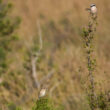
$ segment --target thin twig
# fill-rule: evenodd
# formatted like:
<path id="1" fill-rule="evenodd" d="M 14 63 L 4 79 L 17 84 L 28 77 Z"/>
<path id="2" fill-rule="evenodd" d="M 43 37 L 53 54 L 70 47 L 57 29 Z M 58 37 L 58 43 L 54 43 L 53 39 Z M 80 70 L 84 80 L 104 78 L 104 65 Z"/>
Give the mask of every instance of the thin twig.
<path id="1" fill-rule="evenodd" d="M 45 83 L 43 82 L 49 79 L 53 76 L 54 72 L 54 70 L 53 70 L 50 72 L 40 80 L 40 84 L 41 84 Z"/>
<path id="2" fill-rule="evenodd" d="M 50 89 L 49 93 L 51 94 L 48 95 L 52 96 L 53 91 L 59 86 L 59 84 L 63 83 L 62 82 L 58 82 Z"/>
<path id="3" fill-rule="evenodd" d="M 35 52 L 34 56 L 32 56 L 31 60 L 32 70 L 32 74 L 35 84 L 35 85 L 39 90 L 40 86 L 40 83 L 39 83 L 37 74 L 36 65 L 39 57 L 41 53 L 41 51 L 43 47 L 42 34 L 40 24 L 40 22 L 37 22 L 38 31 L 39 35 L 39 44 L 40 46 L 38 51 L 36 52 Z"/>

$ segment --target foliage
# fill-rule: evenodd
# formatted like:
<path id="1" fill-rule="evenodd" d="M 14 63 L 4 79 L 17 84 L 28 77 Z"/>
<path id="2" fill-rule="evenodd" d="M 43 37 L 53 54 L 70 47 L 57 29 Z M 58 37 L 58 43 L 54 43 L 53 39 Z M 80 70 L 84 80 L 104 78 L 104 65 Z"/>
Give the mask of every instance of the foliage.
<path id="1" fill-rule="evenodd" d="M 35 105 L 32 110 L 55 110 L 52 103 L 50 99 L 46 98 L 42 98 L 38 100 L 37 101 Z"/>
<path id="2" fill-rule="evenodd" d="M 110 110 L 110 95 L 109 97 L 110 92 L 109 91 L 107 92 L 101 92 L 98 94 L 97 95 L 97 107 L 101 110 Z"/>
<path id="3" fill-rule="evenodd" d="M 54 67 L 57 70 L 58 76 L 56 74 L 55 78 L 60 79 L 64 82 L 58 90 L 58 92 L 56 88 L 55 94 L 52 98 L 57 101 L 61 101 L 60 99 L 62 98 L 62 104 L 66 100 L 67 104 L 65 104 L 65 107 L 70 107 L 69 109 L 67 108 L 67 110 L 74 109 L 70 106 L 75 104 L 76 110 L 81 110 L 76 107 L 78 106 L 82 106 L 81 105 L 83 101 L 77 102 L 79 104 L 77 105 L 73 99 L 70 103 L 67 99 L 67 95 L 71 95 L 71 94 L 75 97 L 74 93 L 78 90 L 74 91 L 75 88 L 76 90 L 76 86 L 79 87 L 79 83 L 81 79 L 84 74 L 77 74 L 77 66 L 81 66 L 82 69 L 84 65 L 80 63 L 80 58 L 81 54 L 79 53 L 80 49 L 80 48 L 74 45 L 77 41 L 75 37 L 75 32 L 77 35 L 77 28 L 74 19 L 72 19 L 73 21 L 73 25 L 68 18 L 64 18 L 60 23 L 63 27 L 65 29 L 63 29 L 59 27 L 52 21 L 47 25 L 45 26 L 47 35 L 44 33 L 45 38 L 44 36 L 45 42 L 44 40 L 45 43 L 46 39 L 51 39 L 47 42 L 49 46 L 44 46 L 43 53 L 44 51 L 45 56 L 39 59 L 43 59 L 43 63 L 39 64 L 41 63 L 38 62 L 38 73 L 45 73 L 44 70 L 48 70 L 48 66 L 49 68 L 49 69 Z M 4 31 L 0 33 L 0 62 L 1 64 L 0 69 L 3 68 L 2 70 L 8 66 L 7 63 L 7 53 L 11 51 L 11 46 L 12 46 L 11 42 L 18 39 L 14 34 L 10 31 L 13 30 L 12 26 L 10 25 L 9 24 L 12 24 L 14 20 L 11 16 L 8 16 L 10 11 L 8 9 L 8 13 L 7 15 L 11 22 L 12 23 L 6 24 L 7 25 L 0 24 L 1 27 L 5 26 L 3 27 L 5 28 L 0 30 L 0 31 Z M 96 60 L 92 57 L 93 49 L 94 36 L 88 37 L 90 33 L 91 33 L 95 32 L 95 28 L 92 32 L 90 28 L 91 24 L 88 24 L 87 28 L 84 28 L 83 31 L 84 44 L 87 56 L 91 54 L 90 59 L 87 61 L 91 61 L 87 64 L 89 73 L 91 70 L 94 75 L 95 64 Z M 105 94 L 104 93 L 96 94 L 98 95 L 91 94 L 91 90 L 93 90 L 94 86 L 89 85 L 90 94 L 88 94 L 89 105 L 92 107 L 96 108 L 96 107 L 102 110 L 108 110 L 108 99 L 107 99 Z M 8 94 L 13 94 L 8 96 L 10 99 L 14 99 L 10 97 L 14 95 L 13 89 L 13 85 L 14 81 L 12 79 L 11 83 L 5 82 L 5 81 L 2 83 L 4 87 L 8 88 L 9 87 L 10 87 L 11 92 L 10 93 L 8 89 L 1 90 L 1 92 L 7 93 L 6 96 L 8 99 L 7 95 Z M 32 53 L 34 53 L 39 50 L 39 47 L 36 45 L 32 47 Z M 16 87 L 21 89 L 21 86 L 18 86 L 15 82 L 15 86 L 14 91 L 17 91 Z M 16 83 L 16 79 L 20 82 L 21 82 L 20 78 L 17 77 L 20 77 L 16 75 L 16 77 L 15 81 Z M 68 39 L 69 41 L 71 36 L 72 46 L 71 44 L 66 42 Z M 20 95 L 24 94 L 25 91 L 19 91 Z M 21 73 L 26 73 L 27 76 L 30 77 L 30 73 L 28 76 L 27 72 L 21 71 Z M 28 95 L 34 98 L 34 94 L 30 95 L 30 92 Z M 95 97 L 94 102 L 91 99 L 92 96 Z M 33 107 L 33 110 L 38 106 L 36 102 L 35 107 Z M 29 39 L 24 39 L 21 43 L 25 46 L 22 42 L 23 42 Z M 14 110 L 19 110 L 21 109 L 15 107 Z M 25 56 L 19 56 L 22 61 L 22 57 L 24 58 Z M 13 69 L 19 68 L 17 69 L 21 69 L 18 66 Z M 79 107 L 82 109 L 87 110 L 86 108 L 87 107 L 83 108 Z M 83 72 L 81 69 L 81 73 L 85 73 L 84 69 Z M 23 103 L 23 104 L 27 102 L 27 100 L 26 99 Z M 31 86 L 31 82 L 30 79 L 28 82 L 29 82 Z M 44 18 L 42 14 L 40 18 Z M 29 26 L 28 32 L 29 31 L 31 31 Z M 35 43 L 36 44 L 38 44 L 38 42 L 34 41 Z M 78 46 L 81 44 L 78 41 Z M 64 85 L 64 91 L 62 86 L 62 85 Z M 29 18 L 29 22 L 33 22 L 30 20 Z M 55 46 L 54 46 L 50 44 L 55 44 Z M 27 95 L 27 93 L 25 97 L 29 97 Z M 61 110 L 61 107 L 57 109 Z M 49 58 L 52 56 L 51 60 Z M 30 100 L 30 104 L 31 102 L 33 100 Z M 74 14 L 72 13 L 72 15 L 76 15 Z M 24 29 L 25 25 L 23 25 Z M 30 45 L 28 42 L 28 46 Z M 12 110 L 11 108 L 12 106 L 9 108 Z M 27 15 L 26 17 L 23 18 L 27 18 Z M 24 48 L 23 53 L 25 50 Z M 10 7 L 12 7 L 11 4 Z M 78 15 L 79 19 L 81 16 L 79 17 Z M 15 28 L 17 28 L 16 25 Z M 39 72 L 40 69 L 41 72 Z M 4 73 L 4 71 L 1 72 Z M 26 87 L 29 88 L 29 86 Z M 80 96 L 83 97 L 83 96 L 84 95 Z M 29 107 L 28 104 L 27 107 Z M 103 28 L 105 31 L 104 27 Z M 49 38 L 48 36 L 49 33 Z M 13 74 L 8 74 L 11 75 Z M 36 88 L 35 91 L 36 93 Z"/>
<path id="4" fill-rule="evenodd" d="M 8 110 L 22 110 L 21 107 L 17 107 L 14 103 L 9 103 L 8 106 Z"/>
<path id="5" fill-rule="evenodd" d="M 94 43 L 95 39 L 93 38 L 95 38 L 94 34 L 96 31 L 97 22 L 97 18 L 96 14 L 95 16 L 92 14 L 90 14 L 90 20 L 88 24 L 87 28 L 83 28 L 83 38 L 84 44 L 83 42 L 85 49 L 86 56 L 87 62 L 87 68 L 89 73 L 88 77 L 89 75 L 89 84 L 87 88 L 88 98 L 89 105 L 91 110 L 97 110 L 95 109 L 102 110 L 110 110 L 110 103 L 109 96 L 107 95 L 108 93 L 103 92 L 99 92 L 99 94 L 96 93 L 95 88 L 94 74 L 96 66 L 96 59 L 94 57 L 94 48 L 95 44 Z"/>
<path id="6" fill-rule="evenodd" d="M 7 62 L 6 58 L 7 60 L 7 55 L 8 53 L 11 49 L 12 48 L 11 44 L 15 39 L 16 41 L 16 37 L 17 37 L 14 33 L 15 31 L 18 27 L 20 23 L 20 18 L 18 17 L 11 17 L 9 13 L 10 13 L 12 8 L 12 4 L 10 3 L 5 3 L 1 0 L 0 1 L 0 74 L 4 72 L 5 71 L 3 71 L 5 67 L 5 70 L 7 66 Z"/>
<path id="7" fill-rule="evenodd" d="M 89 74 L 89 80 L 88 91 L 88 95 L 89 103 L 91 110 L 94 110 L 96 105 L 95 103 L 95 99 L 94 88 L 95 90 L 94 85 L 94 74 L 96 63 L 96 59 L 94 59 L 93 55 L 94 57 L 94 34 L 96 30 L 97 18 L 97 16 L 90 13 L 90 20 L 88 24 L 87 28 L 83 28 L 83 38 L 84 44 L 83 42 L 85 49 L 86 56 L 87 62 L 87 66 Z"/>

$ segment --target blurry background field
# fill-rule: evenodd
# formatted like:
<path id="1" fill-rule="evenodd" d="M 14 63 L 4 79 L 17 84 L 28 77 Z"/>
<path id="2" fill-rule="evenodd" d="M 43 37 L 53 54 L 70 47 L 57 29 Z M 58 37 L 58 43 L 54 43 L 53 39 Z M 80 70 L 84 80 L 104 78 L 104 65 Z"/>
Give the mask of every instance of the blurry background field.
<path id="1" fill-rule="evenodd" d="M 55 102 L 55 104 L 64 106 L 66 110 L 85 110 L 88 106 L 85 99 L 84 86 L 86 82 L 88 74 L 87 73 L 85 61 L 85 57 L 83 53 L 83 48 L 81 36 L 82 27 L 86 25 L 88 21 L 88 14 L 85 10 L 91 3 L 95 3 L 98 8 L 98 24 L 96 36 L 96 51 L 97 65 L 98 69 L 96 70 L 95 79 L 98 84 L 96 86 L 101 85 L 101 89 L 105 91 L 110 89 L 110 68 L 110 30 L 109 32 L 110 26 L 110 0 L 92 0 L 94 1 L 86 0 L 44 0 L 10 0 L 14 6 L 12 13 L 12 15 L 16 15 L 21 17 L 22 22 L 18 31 L 19 35 L 19 40 L 14 44 L 12 46 L 13 51 L 9 54 L 10 64 L 9 68 L 6 73 L 0 76 L 4 83 L 0 85 L 0 105 L 4 106 L 4 105 L 8 103 L 13 102 L 17 105 L 24 107 L 24 110 L 27 110 L 31 108 L 33 101 L 37 99 L 37 90 L 33 84 L 33 80 L 31 77 L 31 72 L 26 67 L 26 66 L 30 67 L 30 62 L 28 53 L 32 50 L 33 44 L 37 46 L 39 45 L 38 39 L 39 39 L 37 24 L 38 20 L 40 22 L 41 26 L 43 41 L 43 47 L 39 61 L 36 67 L 38 74 L 39 79 L 47 74 L 52 71 L 54 71 L 54 74 L 50 80 L 45 84 L 49 86 L 48 94 Z M 55 86 L 57 85 L 50 95 L 51 88 Z M 33 41 L 38 40 L 35 42 Z"/>

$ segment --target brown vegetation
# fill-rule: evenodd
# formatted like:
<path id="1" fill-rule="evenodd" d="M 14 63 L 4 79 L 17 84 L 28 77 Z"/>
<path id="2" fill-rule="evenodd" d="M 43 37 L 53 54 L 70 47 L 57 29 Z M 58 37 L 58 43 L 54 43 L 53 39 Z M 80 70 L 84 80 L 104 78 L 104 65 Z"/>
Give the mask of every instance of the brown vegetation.
<path id="1" fill-rule="evenodd" d="M 88 19 L 88 13 L 84 10 L 92 3 L 88 0 L 48 0 L 10 0 L 14 5 L 13 15 L 19 15 L 22 19 L 22 23 L 19 30 L 20 37 L 18 42 L 12 46 L 13 50 L 9 56 L 10 60 L 10 69 L 6 71 L 8 73 L 3 75 L 4 86 L 0 86 L 0 105 L 3 105 L 4 103 L 12 101 L 19 105 L 23 105 L 26 110 L 27 110 L 32 106 L 33 100 L 37 99 L 37 88 L 35 88 L 32 81 L 33 81 L 30 68 L 31 68 L 30 59 L 29 53 L 32 48 L 33 44 L 35 38 L 39 40 L 39 36 L 36 22 L 40 20 L 41 26 L 43 41 L 43 48 L 40 55 L 38 63 L 36 64 L 39 80 L 44 76 L 46 76 L 49 72 L 54 71 L 53 75 L 49 80 L 45 82 L 48 87 L 48 95 L 54 99 L 56 104 L 61 104 L 65 106 L 66 110 L 86 110 L 85 105 L 88 108 L 85 98 L 84 86 L 87 82 L 87 71 L 85 61 L 85 57 L 83 53 L 81 37 L 80 36 L 82 27 L 87 23 Z M 106 91 L 110 89 L 109 82 L 110 74 L 110 44 L 109 46 L 110 38 L 110 17 L 109 13 L 110 9 L 110 0 L 94 0 L 98 8 L 98 27 L 96 35 L 97 39 L 96 44 L 97 47 L 95 51 L 96 51 L 97 66 L 98 67 L 96 71 L 95 78 L 97 85 L 101 85 L 98 90 Z M 34 43 L 38 46 L 38 41 Z"/>

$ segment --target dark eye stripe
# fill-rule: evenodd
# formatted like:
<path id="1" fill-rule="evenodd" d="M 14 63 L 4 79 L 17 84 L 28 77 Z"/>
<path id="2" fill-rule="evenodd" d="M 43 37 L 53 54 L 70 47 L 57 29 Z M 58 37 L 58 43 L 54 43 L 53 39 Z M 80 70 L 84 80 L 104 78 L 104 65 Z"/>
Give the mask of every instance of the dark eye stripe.
<path id="1" fill-rule="evenodd" d="M 91 7 L 95 6 L 95 4 L 92 4 Z"/>

